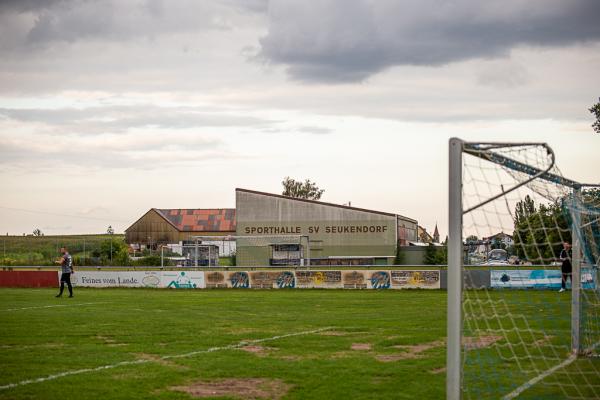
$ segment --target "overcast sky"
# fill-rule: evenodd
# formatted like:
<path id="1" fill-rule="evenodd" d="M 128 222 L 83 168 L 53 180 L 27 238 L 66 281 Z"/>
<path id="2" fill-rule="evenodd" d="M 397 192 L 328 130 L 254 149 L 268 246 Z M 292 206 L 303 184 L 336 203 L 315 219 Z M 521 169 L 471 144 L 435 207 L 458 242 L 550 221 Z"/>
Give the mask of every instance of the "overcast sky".
<path id="1" fill-rule="evenodd" d="M 600 96 L 600 2 L 596 0 L 505 0 L 501 1 L 381 0 L 266 1 L 258 0 L 188 1 L 70 1 L 2 0 L 0 10 L 0 233 L 25 234 L 39 227 L 45 234 L 105 232 L 109 223 L 120 233 L 150 208 L 195 208 L 234 207 L 236 186 L 277 193 L 285 176 L 315 180 L 326 191 L 322 200 L 407 215 L 432 231 L 436 221 L 443 236 L 447 231 L 447 140 L 453 136 L 478 141 L 546 141 L 554 148 L 562 173 L 576 180 L 600 182 L 600 135 L 592 133 L 590 107 Z"/>

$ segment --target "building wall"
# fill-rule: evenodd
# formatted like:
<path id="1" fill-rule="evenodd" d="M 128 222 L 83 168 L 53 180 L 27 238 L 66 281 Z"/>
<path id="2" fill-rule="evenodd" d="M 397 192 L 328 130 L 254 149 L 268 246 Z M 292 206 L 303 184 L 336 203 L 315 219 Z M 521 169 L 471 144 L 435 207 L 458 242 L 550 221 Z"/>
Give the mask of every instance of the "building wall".
<path id="1" fill-rule="evenodd" d="M 126 231 L 126 242 L 129 244 L 141 244 L 154 246 L 158 244 L 174 244 L 188 240 L 193 236 L 218 236 L 235 235 L 235 232 L 215 232 L 193 231 L 180 231 L 168 222 L 154 210 L 150 210 L 130 227 Z"/>
<path id="2" fill-rule="evenodd" d="M 149 245 L 172 243 L 177 243 L 179 240 L 179 233 L 177 229 L 168 222 L 154 210 L 150 210 L 130 227 L 126 231 L 126 242 L 129 244 L 134 244 L 136 243 Z"/>
<path id="3" fill-rule="evenodd" d="M 389 257 L 389 262 L 393 262 L 397 237 L 397 215 L 359 210 L 354 208 L 342 207 L 315 202 L 310 202 L 242 190 L 236 190 L 237 223 L 237 236 L 307 235 L 310 240 L 310 258 L 340 257 Z M 238 242 L 237 257 L 238 265 L 253 265 L 268 264 L 268 253 L 265 249 L 249 248 L 254 246 L 242 246 Z"/>
<path id="4" fill-rule="evenodd" d="M 424 260 L 425 252 L 427 248 L 426 246 L 401 246 L 400 251 L 402 255 L 402 260 L 401 265 L 424 265 Z"/>
<path id="5" fill-rule="evenodd" d="M 402 246 L 406 246 L 412 241 L 418 241 L 418 225 L 417 221 L 409 218 L 398 215 L 397 218 L 398 240 L 398 244 Z"/>

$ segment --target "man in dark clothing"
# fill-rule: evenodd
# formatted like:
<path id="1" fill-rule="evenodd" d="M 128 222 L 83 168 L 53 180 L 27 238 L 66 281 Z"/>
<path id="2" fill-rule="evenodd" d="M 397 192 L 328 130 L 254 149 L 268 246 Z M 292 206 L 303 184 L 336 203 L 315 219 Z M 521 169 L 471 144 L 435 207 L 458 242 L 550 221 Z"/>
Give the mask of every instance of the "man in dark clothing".
<path id="1" fill-rule="evenodd" d="M 67 284 L 69 292 L 69 297 L 73 297 L 73 293 L 72 286 L 70 278 L 72 273 L 74 273 L 73 267 L 72 256 L 68 253 L 67 249 L 63 247 L 61 250 L 62 256 L 56 263 L 61 265 L 62 272 L 60 280 L 60 293 L 55 297 L 61 297 L 64 290 L 65 283 Z"/>
<path id="2" fill-rule="evenodd" d="M 570 279 L 572 285 L 572 263 L 571 265 L 572 253 L 571 244 L 568 242 L 564 242 L 563 245 L 563 249 L 562 249 L 559 257 L 562 262 L 561 269 L 562 277 L 561 284 L 561 288 L 558 292 L 562 292 L 566 290 L 566 283 L 567 279 Z"/>

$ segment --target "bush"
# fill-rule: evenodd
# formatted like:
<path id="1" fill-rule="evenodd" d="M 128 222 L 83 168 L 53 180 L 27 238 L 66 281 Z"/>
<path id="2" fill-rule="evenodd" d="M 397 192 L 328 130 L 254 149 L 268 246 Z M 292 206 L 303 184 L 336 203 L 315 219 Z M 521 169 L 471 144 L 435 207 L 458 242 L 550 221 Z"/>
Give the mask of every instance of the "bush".
<path id="1" fill-rule="evenodd" d="M 153 255 L 144 257 L 138 259 L 133 262 L 133 265 L 138 266 L 161 266 L 161 256 L 159 255 Z M 170 266 L 171 264 L 170 260 L 165 258 L 164 262 L 164 266 Z"/>
<path id="2" fill-rule="evenodd" d="M 401 265 L 403 264 L 405 260 L 405 256 L 404 252 L 402 252 L 401 246 L 398 244 L 397 243 L 396 249 L 396 253 L 394 261 L 395 266 L 396 265 Z"/>
<path id="3" fill-rule="evenodd" d="M 434 246 L 431 242 L 427 247 L 425 251 L 424 260 L 424 264 L 429 265 L 443 265 L 447 264 L 447 247 L 445 246 L 440 247 Z"/>

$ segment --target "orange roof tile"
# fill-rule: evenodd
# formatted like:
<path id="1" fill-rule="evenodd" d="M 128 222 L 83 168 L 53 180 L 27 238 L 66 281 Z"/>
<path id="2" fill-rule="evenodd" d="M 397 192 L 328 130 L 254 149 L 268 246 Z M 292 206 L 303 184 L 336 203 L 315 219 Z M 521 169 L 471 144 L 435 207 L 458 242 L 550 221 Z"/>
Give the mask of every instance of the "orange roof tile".
<path id="1" fill-rule="evenodd" d="M 236 228 L 236 209 L 154 209 L 180 231 L 207 232 L 234 232 Z"/>

